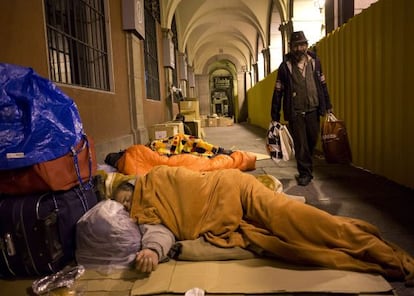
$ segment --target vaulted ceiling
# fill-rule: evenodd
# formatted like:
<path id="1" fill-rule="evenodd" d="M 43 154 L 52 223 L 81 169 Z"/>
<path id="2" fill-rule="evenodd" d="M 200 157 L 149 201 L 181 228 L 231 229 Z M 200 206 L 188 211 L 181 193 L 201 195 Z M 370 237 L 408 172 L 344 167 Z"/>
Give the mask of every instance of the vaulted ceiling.
<path id="1" fill-rule="evenodd" d="M 311 44 L 319 40 L 324 34 L 324 12 L 325 0 L 159 0 L 161 8 L 161 27 L 171 29 L 172 18 L 175 16 L 178 38 L 178 50 L 186 55 L 188 65 L 192 67 L 195 74 L 208 73 L 212 65 L 217 65 L 217 61 L 229 61 L 235 65 L 238 70 L 251 70 L 252 64 L 257 63 L 263 49 L 270 49 L 270 54 L 277 55 L 280 60 L 287 49 L 287 40 L 290 30 L 304 30 Z M 345 0 L 353 1 L 356 13 L 377 0 Z M 330 5 L 338 6 L 339 0 L 330 0 Z M 275 65 L 279 65 L 279 61 L 274 61 Z"/>
<path id="2" fill-rule="evenodd" d="M 289 20 L 292 0 L 160 0 L 161 10 L 161 27 L 170 29 L 174 13 L 177 30 L 179 51 L 186 54 L 188 65 L 192 66 L 195 74 L 199 74 L 209 72 L 212 65 L 217 65 L 217 61 L 229 61 L 234 64 L 237 69 L 244 67 L 250 68 L 252 62 L 256 61 L 258 52 L 265 48 L 269 48 L 271 39 L 272 12 L 278 13 L 276 28 L 282 23 Z M 295 0 L 299 1 L 309 1 L 313 2 L 313 0 Z"/>

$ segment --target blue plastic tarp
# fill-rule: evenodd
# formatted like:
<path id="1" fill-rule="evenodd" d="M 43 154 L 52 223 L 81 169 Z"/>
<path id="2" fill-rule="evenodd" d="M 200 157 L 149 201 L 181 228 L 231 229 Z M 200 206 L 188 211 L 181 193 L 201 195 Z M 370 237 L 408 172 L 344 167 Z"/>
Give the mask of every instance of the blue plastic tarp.
<path id="1" fill-rule="evenodd" d="M 19 168 L 58 158 L 70 152 L 72 147 L 79 143 L 84 132 L 79 112 L 76 104 L 53 83 L 49 80 L 41 77 L 31 68 L 4 63 L 0 63 L 0 170 Z"/>

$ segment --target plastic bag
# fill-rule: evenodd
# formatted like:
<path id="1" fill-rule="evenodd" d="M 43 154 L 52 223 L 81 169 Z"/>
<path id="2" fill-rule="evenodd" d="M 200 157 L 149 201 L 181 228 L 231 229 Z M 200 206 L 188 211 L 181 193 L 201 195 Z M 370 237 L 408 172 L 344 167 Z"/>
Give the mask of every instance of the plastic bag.
<path id="1" fill-rule="evenodd" d="M 138 225 L 129 217 L 129 213 L 124 209 L 123 205 L 115 201 L 109 199 L 100 202 L 81 217 L 77 224 L 76 235 L 76 259 L 78 263 L 88 268 L 94 269 L 104 273 L 109 273 L 116 269 L 122 269 L 131 267 L 135 260 L 136 254 L 141 248 L 141 234 Z"/>
<path id="2" fill-rule="evenodd" d="M 295 155 L 294 144 L 293 139 L 286 125 L 282 125 L 279 132 L 280 134 L 280 138 L 281 146 L 282 150 L 283 160 L 286 161 L 293 159 Z"/>
<path id="3" fill-rule="evenodd" d="M 76 104 L 50 81 L 37 75 L 33 69 L 10 64 L 0 63 L 0 169 L 11 169 L 28 166 L 60 157 L 70 152 L 71 147 L 77 144 L 81 139 L 84 133 L 79 113 Z"/>
<path id="4" fill-rule="evenodd" d="M 272 121 L 269 125 L 266 141 L 266 145 L 268 152 L 271 157 L 271 159 L 277 163 L 281 161 L 287 161 L 294 158 L 295 153 L 293 140 L 288 130 L 286 125 L 283 125 L 276 121 Z"/>
<path id="5" fill-rule="evenodd" d="M 72 286 L 77 278 L 84 274 L 85 270 L 83 266 L 79 265 L 74 267 L 68 266 L 62 270 L 54 274 L 46 276 L 40 279 L 36 280 L 32 283 L 32 289 L 35 294 L 39 295 L 44 294 L 52 290 L 63 287 L 68 287 Z"/>
<path id="6" fill-rule="evenodd" d="M 282 150 L 281 145 L 280 133 L 279 132 L 281 125 L 279 122 L 273 121 L 269 123 L 269 127 L 267 132 L 266 143 L 266 147 L 268 152 L 270 156 L 273 161 L 278 162 L 282 160 L 283 158 Z"/>

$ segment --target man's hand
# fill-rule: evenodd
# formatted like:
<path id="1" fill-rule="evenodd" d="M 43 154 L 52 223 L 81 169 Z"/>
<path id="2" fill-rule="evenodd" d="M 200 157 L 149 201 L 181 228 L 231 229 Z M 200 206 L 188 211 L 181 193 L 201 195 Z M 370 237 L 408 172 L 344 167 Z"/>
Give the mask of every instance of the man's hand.
<path id="1" fill-rule="evenodd" d="M 154 251 L 150 249 L 143 249 L 137 253 L 136 260 L 136 269 L 142 272 L 149 273 L 155 270 L 157 267 L 159 261 L 158 254 Z"/>

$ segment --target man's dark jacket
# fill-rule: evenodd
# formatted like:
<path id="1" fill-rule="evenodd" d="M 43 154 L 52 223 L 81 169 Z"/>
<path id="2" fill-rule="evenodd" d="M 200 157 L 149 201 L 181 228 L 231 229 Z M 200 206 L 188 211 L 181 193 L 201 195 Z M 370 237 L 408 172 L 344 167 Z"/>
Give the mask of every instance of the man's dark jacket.
<path id="1" fill-rule="evenodd" d="M 295 116 L 293 116 L 294 112 L 292 81 L 292 66 L 291 61 L 293 60 L 291 52 L 285 56 L 285 60 L 279 65 L 275 88 L 273 95 L 271 113 L 272 121 L 280 121 L 280 112 L 282 105 L 282 98 L 283 100 L 283 108 L 284 120 L 289 121 L 294 120 Z M 324 75 L 323 74 L 320 60 L 315 53 L 308 51 L 307 53 L 311 58 L 308 62 L 312 63 L 314 77 L 319 101 L 318 112 L 320 116 L 324 116 L 327 111 L 332 108 L 328 91 Z"/>

